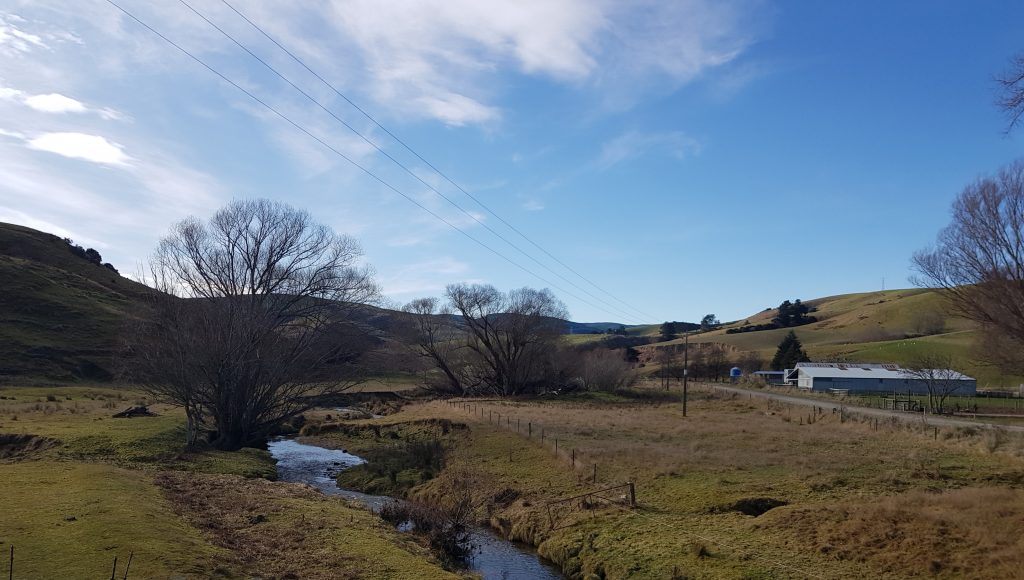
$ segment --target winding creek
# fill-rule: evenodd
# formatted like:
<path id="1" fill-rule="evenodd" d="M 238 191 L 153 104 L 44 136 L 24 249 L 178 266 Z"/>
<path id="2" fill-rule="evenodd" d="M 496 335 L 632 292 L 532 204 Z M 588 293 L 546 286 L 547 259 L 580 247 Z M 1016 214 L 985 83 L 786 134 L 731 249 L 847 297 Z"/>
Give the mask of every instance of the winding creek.
<path id="1" fill-rule="evenodd" d="M 337 472 L 364 462 L 360 457 L 341 451 L 304 444 L 291 439 L 279 439 L 269 442 L 268 449 L 277 462 L 278 477 L 280 481 L 308 484 L 320 489 L 323 493 L 359 502 L 375 512 L 392 497 L 369 495 L 338 487 L 335 478 Z M 532 548 L 508 541 L 486 528 L 478 527 L 473 530 L 472 540 L 477 550 L 467 564 L 469 570 L 481 575 L 485 580 L 514 579 L 534 579 L 543 580 L 564 578 L 557 568 L 540 558 Z"/>

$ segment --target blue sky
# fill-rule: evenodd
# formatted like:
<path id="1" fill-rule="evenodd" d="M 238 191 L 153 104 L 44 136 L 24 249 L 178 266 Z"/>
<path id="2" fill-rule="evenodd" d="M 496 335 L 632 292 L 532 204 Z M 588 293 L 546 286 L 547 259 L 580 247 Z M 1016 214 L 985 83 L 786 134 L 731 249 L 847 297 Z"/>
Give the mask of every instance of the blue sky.
<path id="1" fill-rule="evenodd" d="M 694 320 L 711 311 L 724 320 L 740 318 L 789 298 L 808 298 L 908 285 L 909 258 L 947 222 L 949 203 L 965 184 L 1024 154 L 1024 134 L 1005 135 L 992 80 L 1024 46 L 1021 2 L 873 2 L 520 0 L 516 2 L 326 0 L 292 3 L 228 0 L 434 165 L 598 289 L 554 262 L 420 162 L 256 32 L 219 0 L 187 1 L 472 215 L 455 209 L 285 84 L 178 1 L 117 0 L 121 5 L 406 194 L 545 280 L 517 268 L 383 187 L 132 21 L 104 0 L 65 2 L 0 0 L 0 219 L 57 233 L 94 247 L 125 273 L 135 272 L 173 222 L 189 215 L 207 216 L 232 198 L 265 197 L 286 201 L 360 240 L 388 299 L 396 303 L 441 292 L 449 281 L 488 282 L 500 288 L 551 286 L 577 320 L 636 322 Z M 553 272 L 508 246 L 475 220 L 499 232 Z"/>

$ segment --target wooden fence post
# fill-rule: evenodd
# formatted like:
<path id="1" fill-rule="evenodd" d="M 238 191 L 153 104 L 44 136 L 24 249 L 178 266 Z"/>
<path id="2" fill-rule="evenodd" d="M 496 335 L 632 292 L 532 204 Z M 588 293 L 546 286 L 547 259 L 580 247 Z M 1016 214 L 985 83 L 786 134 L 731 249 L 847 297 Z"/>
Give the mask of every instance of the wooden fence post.
<path id="1" fill-rule="evenodd" d="M 528 437 L 532 437 L 532 422 L 528 422 Z M 543 430 L 542 432 L 542 443 L 543 441 Z"/>
<path id="2" fill-rule="evenodd" d="M 13 579 L 14 554 L 14 545 L 12 544 L 10 548 L 9 572 L 9 580 Z"/>
<path id="3" fill-rule="evenodd" d="M 628 482 L 630 507 L 636 507 L 635 485 L 633 481 Z"/>
<path id="4" fill-rule="evenodd" d="M 571 451 L 571 459 L 572 467 L 575 468 L 575 461 L 576 451 L 574 447 Z"/>

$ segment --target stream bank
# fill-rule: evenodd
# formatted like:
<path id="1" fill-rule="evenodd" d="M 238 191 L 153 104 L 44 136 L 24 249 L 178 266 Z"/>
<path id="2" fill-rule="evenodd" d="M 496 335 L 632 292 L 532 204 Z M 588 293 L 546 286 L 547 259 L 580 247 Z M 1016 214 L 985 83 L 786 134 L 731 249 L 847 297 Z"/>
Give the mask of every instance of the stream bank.
<path id="1" fill-rule="evenodd" d="M 387 496 L 366 494 L 338 487 L 336 479 L 339 472 L 366 463 L 362 458 L 342 450 L 324 448 L 299 442 L 292 439 L 280 439 L 270 442 L 268 449 L 278 463 L 278 476 L 280 481 L 309 484 L 326 494 L 340 497 L 363 504 L 375 512 L 393 499 Z M 557 568 L 542 559 L 531 547 L 506 540 L 487 528 L 477 527 L 472 530 L 471 540 L 477 549 L 467 563 L 468 571 L 478 574 L 486 580 L 519 578 L 526 579 L 551 580 L 564 578 Z"/>

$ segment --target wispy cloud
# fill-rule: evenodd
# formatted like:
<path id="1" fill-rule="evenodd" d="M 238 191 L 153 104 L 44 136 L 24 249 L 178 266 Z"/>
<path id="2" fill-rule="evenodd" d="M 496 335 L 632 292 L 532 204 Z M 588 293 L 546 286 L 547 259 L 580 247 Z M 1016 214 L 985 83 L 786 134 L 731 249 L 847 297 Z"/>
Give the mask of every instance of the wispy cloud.
<path id="1" fill-rule="evenodd" d="M 409 296 L 439 293 L 446 285 L 466 273 L 470 269 L 468 264 L 449 256 L 443 256 L 408 265 L 393 274 L 381 280 L 384 295 L 392 296 Z"/>
<path id="2" fill-rule="evenodd" d="M 682 159 L 696 155 L 700 152 L 701 146 L 698 141 L 678 131 L 668 132 L 647 133 L 635 131 L 628 131 L 604 143 L 598 157 L 595 161 L 596 167 L 602 170 L 608 169 L 615 165 L 652 153 L 656 153 Z"/>
<path id="3" fill-rule="evenodd" d="M 543 78 L 598 97 L 607 107 L 628 108 L 644 95 L 674 89 L 739 57 L 760 34 L 761 0 L 698 0 L 613 2 L 585 0 L 521 0 L 516 2 L 468 0 L 419 0 L 397 3 L 368 0 L 324 0 L 290 5 L 253 3 L 242 10 L 328 77 L 370 98 L 376 106 L 401 117 L 433 119 L 452 126 L 495 124 L 503 118 L 500 76 L 510 73 Z M 183 17 L 177 6 L 147 8 L 158 13 L 161 24 L 192 40 L 193 47 L 210 52 L 221 52 L 225 44 L 204 33 L 204 23 Z M 204 10 L 227 23 L 238 18 L 221 7 L 211 6 Z M 242 25 L 238 34 L 251 34 Z"/>
<path id="4" fill-rule="evenodd" d="M 545 205 L 542 201 L 535 199 L 530 199 L 523 203 L 522 208 L 528 211 L 541 211 L 545 209 Z"/>
<path id="5" fill-rule="evenodd" d="M 38 35 L 27 32 L 20 27 L 20 23 L 25 21 L 22 17 L 12 14 L 0 14 L 0 51 L 10 53 L 25 53 L 29 52 L 34 48 L 47 48 L 47 45 L 43 42 L 43 38 Z"/>

